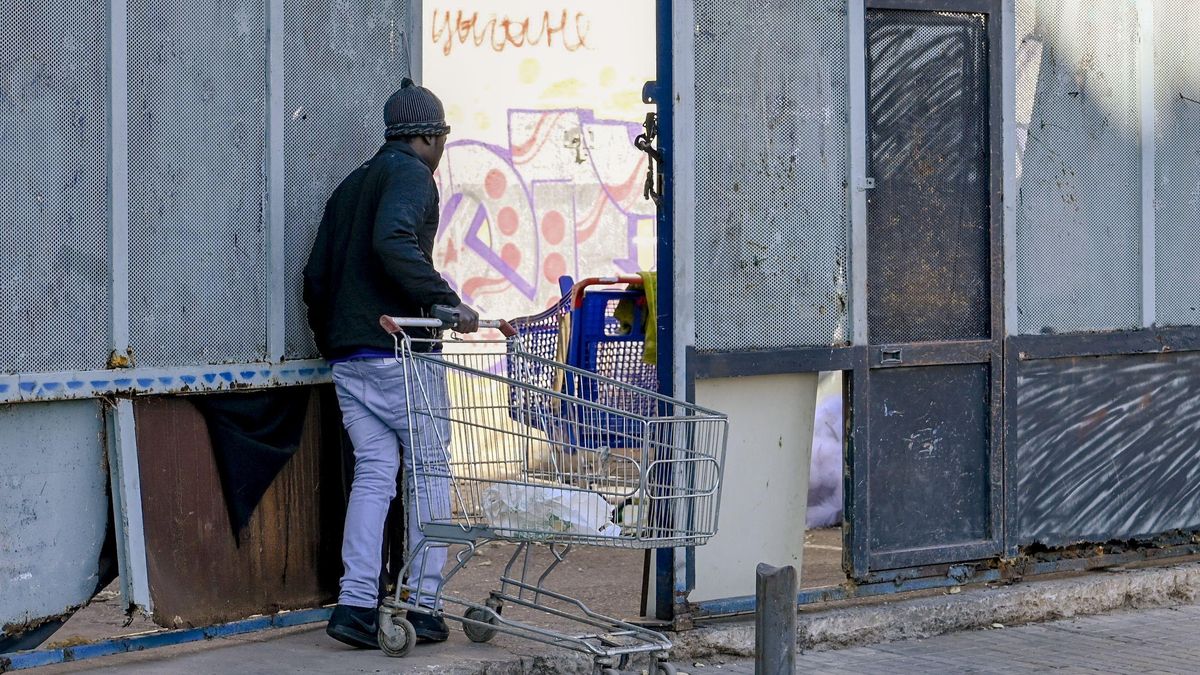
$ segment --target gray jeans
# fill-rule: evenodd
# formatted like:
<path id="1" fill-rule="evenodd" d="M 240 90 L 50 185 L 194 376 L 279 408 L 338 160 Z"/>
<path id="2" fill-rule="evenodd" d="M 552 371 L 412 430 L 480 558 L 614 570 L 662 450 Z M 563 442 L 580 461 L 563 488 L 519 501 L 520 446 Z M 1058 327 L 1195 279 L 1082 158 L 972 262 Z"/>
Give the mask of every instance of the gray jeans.
<path id="1" fill-rule="evenodd" d="M 407 383 L 409 367 L 391 358 L 344 362 L 333 365 L 333 377 L 344 422 L 354 448 L 355 466 L 345 525 L 342 555 L 345 573 L 340 582 L 339 603 L 357 607 L 377 607 L 384 523 L 397 486 L 396 476 L 403 463 L 406 480 L 408 574 L 406 584 L 419 588 L 420 597 L 409 600 L 431 606 L 441 580 L 448 552 L 444 546 L 422 546 L 421 523 L 450 518 L 450 476 L 447 455 L 450 441 L 449 404 L 444 367 L 417 358 L 408 363 L 414 377 Z"/>

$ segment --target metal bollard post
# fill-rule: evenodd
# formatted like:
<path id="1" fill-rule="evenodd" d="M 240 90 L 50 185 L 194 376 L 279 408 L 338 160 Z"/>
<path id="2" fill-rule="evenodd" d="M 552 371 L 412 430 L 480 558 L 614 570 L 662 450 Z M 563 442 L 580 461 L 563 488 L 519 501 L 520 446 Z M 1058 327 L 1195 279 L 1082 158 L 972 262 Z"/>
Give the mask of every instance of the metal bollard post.
<path id="1" fill-rule="evenodd" d="M 760 562 L 756 569 L 755 662 L 755 675 L 792 675 L 795 671 L 796 650 L 797 576 L 794 566 L 778 568 Z"/>

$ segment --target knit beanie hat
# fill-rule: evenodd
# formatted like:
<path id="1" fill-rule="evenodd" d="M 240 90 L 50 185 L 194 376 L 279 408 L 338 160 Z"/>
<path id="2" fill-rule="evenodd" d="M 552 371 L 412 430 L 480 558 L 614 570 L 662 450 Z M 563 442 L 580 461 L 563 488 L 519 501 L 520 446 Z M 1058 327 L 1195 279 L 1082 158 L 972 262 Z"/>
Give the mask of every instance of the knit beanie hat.
<path id="1" fill-rule="evenodd" d="M 430 90 L 417 85 L 407 77 L 402 80 L 400 89 L 390 96 L 385 105 L 386 138 L 390 139 L 407 136 L 444 136 L 450 132 L 450 128 L 446 123 L 443 104 Z"/>

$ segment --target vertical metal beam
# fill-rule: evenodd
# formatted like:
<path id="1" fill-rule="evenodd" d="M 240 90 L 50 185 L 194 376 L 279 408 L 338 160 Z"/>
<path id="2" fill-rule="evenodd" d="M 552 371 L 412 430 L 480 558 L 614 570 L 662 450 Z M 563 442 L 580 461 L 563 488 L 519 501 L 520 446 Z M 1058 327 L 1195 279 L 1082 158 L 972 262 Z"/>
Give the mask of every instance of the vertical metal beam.
<path id="1" fill-rule="evenodd" d="M 286 113 L 285 109 L 284 0 L 268 0 L 266 13 L 267 27 L 266 67 L 267 71 L 266 150 L 266 178 L 265 211 L 267 223 L 266 316 L 267 360 L 274 362 L 282 361 L 285 350 L 286 317 L 285 264 L 285 181 L 284 140 Z"/>
<path id="2" fill-rule="evenodd" d="M 423 0 L 408 0 L 407 7 L 406 24 L 403 31 L 407 45 L 407 56 L 410 76 L 416 83 L 421 83 L 423 78 Z"/>
<path id="3" fill-rule="evenodd" d="M 674 27 L 671 0 L 658 0 L 655 5 L 656 17 L 656 96 L 659 131 L 658 149 L 661 155 L 666 198 L 659 205 L 657 215 L 657 231 L 656 268 L 660 270 L 674 270 L 675 247 L 673 210 L 675 161 L 674 156 L 674 102 L 672 38 Z M 656 324 L 658 328 L 658 385 L 663 394 L 670 396 L 674 390 L 675 365 L 674 280 L 671 274 L 659 274 Z M 655 550 L 654 608 L 656 619 L 672 619 L 674 606 L 675 550 L 668 548 Z M 662 480 L 669 480 L 668 472 Z"/>
<path id="4" fill-rule="evenodd" d="M 673 227 L 673 257 L 671 270 L 673 279 L 673 392 L 680 398 L 694 397 L 691 377 L 687 370 L 687 350 L 695 345 L 695 167 L 696 141 L 695 82 L 695 0 L 675 0 L 672 9 L 669 50 L 672 75 L 670 89 L 659 90 L 671 98 L 667 103 L 673 108 L 671 139 L 671 161 L 672 189 L 670 193 Z M 676 549 L 674 556 L 674 602 L 677 607 L 685 606 L 692 584 L 692 575 L 687 571 L 694 568 L 694 548 Z"/>
<path id="5" fill-rule="evenodd" d="M 109 7 L 109 244 L 110 340 L 112 352 L 109 367 L 132 366 L 126 359 L 130 344 L 129 279 L 128 44 L 128 13 L 126 0 L 110 0 Z M 120 400 L 110 412 L 107 448 L 122 594 L 126 606 L 140 607 L 146 612 L 152 611 L 148 580 L 141 506 L 140 481 L 137 463 L 134 420 L 131 400 Z"/>
<path id="6" fill-rule="evenodd" d="M 1015 0 L 1004 0 L 1001 10 L 1001 106 L 1002 128 L 1003 269 L 1004 281 L 1004 318 L 1005 336 L 1019 334 L 1019 322 L 1017 290 L 1016 229 L 1017 215 L 1016 211 L 1018 191 L 1016 172 L 1016 34 Z"/>
<path id="7" fill-rule="evenodd" d="M 848 77 L 849 167 L 848 186 L 849 190 L 850 266 L 850 316 L 852 344 L 865 345 L 868 340 L 867 301 L 867 203 L 866 194 L 868 175 L 866 126 L 867 102 L 866 79 L 865 0 L 849 0 L 848 6 L 849 64 Z"/>
<path id="8" fill-rule="evenodd" d="M 129 365 L 122 361 L 130 347 L 129 324 L 129 202 L 128 141 L 127 0 L 110 0 L 109 35 L 109 103 L 108 107 L 109 133 L 108 163 L 109 177 L 109 311 L 110 345 L 113 355 L 109 365 Z"/>
<path id="9" fill-rule="evenodd" d="M 118 548 L 119 573 L 122 593 L 126 606 L 135 606 L 148 613 L 153 610 L 149 589 L 142 502 L 133 405 L 130 399 L 119 399 L 109 411 L 108 449 L 115 532 Z"/>
<path id="10" fill-rule="evenodd" d="M 673 9 L 672 50 L 673 86 L 669 93 L 673 105 L 672 150 L 671 170 L 673 191 L 670 195 L 673 213 L 673 293 L 674 299 L 673 390 L 680 397 L 688 390 L 689 377 L 686 368 L 687 348 L 695 345 L 695 256 L 696 180 L 695 31 L 694 0 L 676 0 Z"/>
<path id="11" fill-rule="evenodd" d="M 1156 207 L 1156 127 L 1153 0 L 1140 0 L 1137 4 L 1139 20 L 1138 32 L 1139 42 L 1139 76 L 1141 156 L 1141 227 L 1142 299 L 1141 316 L 1142 326 L 1149 327 L 1156 323 L 1156 240 L 1155 227 Z"/>

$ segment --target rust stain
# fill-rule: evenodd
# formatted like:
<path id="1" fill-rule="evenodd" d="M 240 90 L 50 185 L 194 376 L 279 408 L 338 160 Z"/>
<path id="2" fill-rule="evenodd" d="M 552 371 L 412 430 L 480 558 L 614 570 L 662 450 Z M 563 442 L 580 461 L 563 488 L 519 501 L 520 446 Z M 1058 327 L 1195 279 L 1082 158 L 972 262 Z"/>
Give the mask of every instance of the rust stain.
<path id="1" fill-rule="evenodd" d="M 239 542 L 231 527 L 204 417 L 184 396 L 155 396 L 136 399 L 137 435 L 143 478 L 143 501 L 156 507 L 145 511 L 146 541 L 151 594 L 155 607 L 154 622 L 169 628 L 207 625 L 250 615 L 318 605 L 335 598 L 340 567 L 341 511 L 340 438 L 332 395 L 317 395 L 321 388 L 314 386 L 299 450 L 276 478 L 255 511 Z M 229 383 L 223 388 L 228 391 L 248 388 L 244 383 Z"/>
<path id="2" fill-rule="evenodd" d="M 87 644 L 91 641 L 87 638 L 82 636 L 73 636 L 63 639 L 47 643 L 44 647 L 44 649 L 60 649 L 78 646 Z"/>
<path id="3" fill-rule="evenodd" d="M 111 351 L 106 367 L 109 369 L 121 369 L 133 367 L 133 353 L 131 347 L 123 354 L 115 350 Z"/>
<path id="4" fill-rule="evenodd" d="M 74 605 L 66 608 L 61 612 L 53 615 L 34 618 L 24 622 L 4 624 L 0 629 L 0 634 L 10 636 L 26 633 L 37 629 L 46 624 L 68 618 L 81 608 L 84 605 Z"/>

